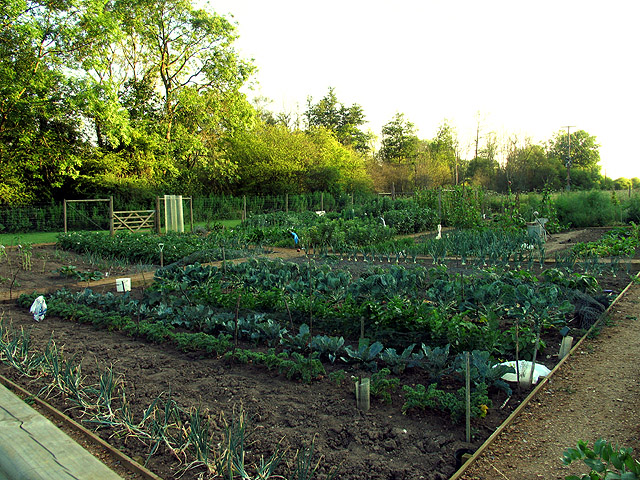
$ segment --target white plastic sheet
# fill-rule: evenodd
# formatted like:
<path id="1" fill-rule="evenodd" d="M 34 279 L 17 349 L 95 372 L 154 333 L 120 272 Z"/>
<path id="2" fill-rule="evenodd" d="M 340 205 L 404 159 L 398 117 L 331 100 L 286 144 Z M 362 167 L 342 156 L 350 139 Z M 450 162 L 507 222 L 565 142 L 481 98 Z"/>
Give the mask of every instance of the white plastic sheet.
<path id="1" fill-rule="evenodd" d="M 529 380 L 531 372 L 532 361 L 523 360 L 518 361 L 520 380 L 521 382 Z M 533 372 L 533 384 L 537 384 L 539 377 L 546 377 L 551 371 L 544 365 L 536 363 Z M 501 378 L 506 381 L 513 382 L 517 382 L 516 372 L 504 374 Z M 516 368 L 516 361 L 510 361 L 499 364 Z"/>

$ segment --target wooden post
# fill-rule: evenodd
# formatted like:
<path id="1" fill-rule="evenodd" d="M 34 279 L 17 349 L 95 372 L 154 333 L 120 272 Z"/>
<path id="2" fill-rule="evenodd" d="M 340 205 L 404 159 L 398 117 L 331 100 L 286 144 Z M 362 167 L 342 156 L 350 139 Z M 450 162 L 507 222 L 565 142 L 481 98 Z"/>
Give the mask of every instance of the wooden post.
<path id="1" fill-rule="evenodd" d="M 471 411 L 470 372 L 470 358 L 468 350 L 465 354 L 465 367 L 466 375 L 465 373 L 466 407 L 466 442 L 469 443 L 471 442 L 471 427 L 470 425 Z"/>
<path id="2" fill-rule="evenodd" d="M 110 226 L 110 235 L 114 236 L 114 215 L 113 200 L 113 196 L 109 196 L 109 210 L 110 216 L 109 214 Z"/>
<path id="3" fill-rule="evenodd" d="M 351 197 L 351 217 L 349 218 L 353 219 L 354 217 L 354 195 L 352 192 Z"/>
<path id="4" fill-rule="evenodd" d="M 286 193 L 285 196 L 285 213 L 287 213 L 288 215 L 289 210 L 288 193 Z"/>
<path id="5" fill-rule="evenodd" d="M 247 204 L 246 195 L 243 195 L 243 208 L 242 221 L 243 223 L 246 221 L 247 215 Z"/>
<path id="6" fill-rule="evenodd" d="M 194 231 L 194 227 L 193 208 L 193 201 L 192 197 L 189 197 L 190 207 L 190 214 L 191 230 L 192 234 Z"/>
<path id="7" fill-rule="evenodd" d="M 67 202 L 65 198 L 64 200 L 63 205 L 63 209 L 64 227 L 64 233 L 67 233 Z"/>
<path id="8" fill-rule="evenodd" d="M 320 210 L 324 211 L 324 192 L 321 192 L 321 206 Z"/>
<path id="9" fill-rule="evenodd" d="M 156 195 L 155 206 L 155 228 L 156 234 L 160 235 L 161 231 L 160 210 L 160 197 Z"/>

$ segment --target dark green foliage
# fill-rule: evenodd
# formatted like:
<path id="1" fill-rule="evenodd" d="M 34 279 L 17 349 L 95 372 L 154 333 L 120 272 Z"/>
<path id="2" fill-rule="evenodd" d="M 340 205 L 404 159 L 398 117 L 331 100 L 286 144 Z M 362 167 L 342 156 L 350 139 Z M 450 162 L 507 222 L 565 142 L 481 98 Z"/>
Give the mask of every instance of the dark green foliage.
<path id="1" fill-rule="evenodd" d="M 640 462 L 632 457 L 632 448 L 619 447 L 603 439 L 598 439 L 594 444 L 593 448 L 589 448 L 587 441 L 579 440 L 576 448 L 569 448 L 564 452 L 562 460 L 564 465 L 569 465 L 577 460 L 581 460 L 590 470 L 590 472 L 581 476 L 573 475 L 565 476 L 566 480 L 607 480 L 611 479 L 632 480 L 637 480 L 640 476 Z"/>
<path id="2" fill-rule="evenodd" d="M 286 350 L 302 352 L 308 350 L 310 346 L 311 340 L 310 332 L 308 324 L 302 324 L 299 328 L 298 334 L 294 335 L 287 335 L 283 336 L 280 342 Z"/>
<path id="3" fill-rule="evenodd" d="M 390 210 L 384 213 L 383 217 L 387 225 L 394 228 L 398 234 L 409 234 L 422 232 L 435 229 L 438 223 L 438 216 L 437 211 L 425 207 L 421 207 L 414 203 L 412 203 L 407 206 L 409 208 Z"/>
<path id="4" fill-rule="evenodd" d="M 333 364 L 343 350 L 345 341 L 343 337 L 332 337 L 324 335 L 321 336 L 317 335 L 311 341 L 311 347 L 313 351 L 318 353 L 321 358 L 326 358 Z"/>
<path id="5" fill-rule="evenodd" d="M 381 397 L 387 404 L 391 404 L 391 393 L 397 390 L 401 381 L 397 378 L 389 378 L 390 372 L 389 368 L 384 368 L 377 372 L 372 374 L 370 382 L 370 391 L 373 396 Z"/>
<path id="6" fill-rule="evenodd" d="M 630 197 L 624 205 L 624 218 L 625 222 L 632 222 L 636 224 L 640 224 L 640 194 L 636 193 Z"/>
<path id="7" fill-rule="evenodd" d="M 222 248 L 226 247 L 224 256 L 228 259 L 246 255 L 247 251 L 240 251 L 241 247 L 236 240 L 229 240 L 222 234 L 214 234 L 204 237 L 193 234 L 179 234 L 171 233 L 160 236 L 153 234 L 137 234 L 120 232 L 112 236 L 105 232 L 76 232 L 58 234 L 58 245 L 63 249 L 83 254 L 96 254 L 106 258 L 125 260 L 134 263 L 139 262 L 147 264 L 160 264 L 160 244 L 163 244 L 163 256 L 165 265 L 176 262 L 197 252 L 201 258 L 203 250 L 209 254 L 204 261 L 223 260 Z"/>
<path id="8" fill-rule="evenodd" d="M 433 348 L 422 343 L 421 351 L 414 355 L 414 364 L 428 372 L 430 382 L 438 383 L 443 375 L 448 371 L 449 355 L 450 345 L 448 344 L 443 347 L 438 346 Z"/>
<path id="9" fill-rule="evenodd" d="M 227 335 L 221 334 L 216 337 L 203 333 L 189 333 L 184 332 L 180 333 L 175 333 L 171 335 L 171 340 L 174 341 L 179 349 L 185 351 L 204 351 L 210 354 L 212 353 L 219 356 L 232 348 L 231 336 Z"/>
<path id="10" fill-rule="evenodd" d="M 450 414 L 452 420 L 457 423 L 464 417 L 466 411 L 465 400 L 466 395 L 464 387 L 454 392 L 450 392 L 438 389 L 436 384 L 431 384 L 427 389 L 423 384 L 419 384 L 414 387 L 407 385 L 403 386 L 403 390 L 405 394 L 405 402 L 402 408 L 403 413 L 407 413 L 411 409 L 417 408 L 425 410 L 435 410 L 447 412 Z M 482 418 L 486 415 L 488 407 L 492 406 L 487 394 L 487 386 L 484 384 L 479 384 L 471 393 L 471 416 L 477 418 Z"/>
<path id="11" fill-rule="evenodd" d="M 138 324 L 135 334 L 153 342 L 161 344 L 169 340 L 173 331 L 173 327 L 158 323 L 149 323 L 143 322 Z"/>
<path id="12" fill-rule="evenodd" d="M 398 355 L 395 348 L 385 348 L 380 354 L 380 360 L 392 368 L 393 372 L 396 374 L 401 374 L 407 367 L 411 367 L 419 362 L 413 352 L 416 344 L 411 344 L 405 348 L 401 354 Z"/>
<path id="13" fill-rule="evenodd" d="M 375 342 L 371 344 L 369 339 L 361 338 L 359 341 L 358 348 L 354 349 L 349 346 L 345 347 L 345 351 L 349 359 L 350 359 L 359 363 L 366 368 L 373 371 L 377 370 L 377 364 L 376 359 L 384 348 L 381 342 Z M 344 362 L 349 360 L 343 358 Z"/>
<path id="14" fill-rule="evenodd" d="M 608 232 L 600 239 L 594 242 L 580 243 L 573 246 L 572 253 L 577 257 L 588 257 L 592 256 L 601 257 L 624 256 L 633 257 L 637 248 L 640 246 L 640 238 L 638 238 L 636 225 L 632 223 L 632 227 L 614 229 Z"/>
<path id="15" fill-rule="evenodd" d="M 507 395 L 511 395 L 512 391 L 508 384 L 500 378 L 507 373 L 515 373 L 515 368 L 503 365 L 491 358 L 489 352 L 483 351 L 473 351 L 470 355 L 470 377 L 472 382 L 477 386 L 483 384 L 496 387 L 503 390 Z M 456 358 L 454 363 L 456 372 L 463 377 L 466 375 L 466 363 L 464 354 L 459 354 Z"/>
<path id="16" fill-rule="evenodd" d="M 290 356 L 287 352 L 276 353 L 275 349 L 269 349 L 268 353 L 257 352 L 248 350 L 237 349 L 226 353 L 225 358 L 231 359 L 232 358 L 244 363 L 252 362 L 256 364 L 263 364 L 270 370 L 276 370 L 290 379 L 299 379 L 305 383 L 309 383 L 314 380 L 318 379 L 327 374 L 321 362 L 316 356 L 306 357 L 297 352 L 293 352 Z"/>
<path id="17" fill-rule="evenodd" d="M 593 190 L 592 191 L 576 192 L 569 194 L 561 195 L 556 198 L 556 205 L 559 223 L 563 225 L 567 225 L 573 228 L 580 228 L 613 225 L 616 219 L 616 212 L 611 200 L 609 192 L 605 192 Z"/>

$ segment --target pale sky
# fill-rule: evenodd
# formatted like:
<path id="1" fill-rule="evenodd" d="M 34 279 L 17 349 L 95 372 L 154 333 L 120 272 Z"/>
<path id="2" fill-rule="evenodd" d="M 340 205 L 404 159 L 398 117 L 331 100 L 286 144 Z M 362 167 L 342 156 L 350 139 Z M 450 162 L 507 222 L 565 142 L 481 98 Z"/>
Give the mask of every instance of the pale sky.
<path id="1" fill-rule="evenodd" d="M 317 103 L 333 86 L 339 102 L 347 105 L 360 104 L 369 123 L 363 127 L 380 137 L 382 128 L 398 111 L 416 126 L 420 139 L 431 139 L 445 120 L 456 128 L 465 159 L 474 156 L 463 149 L 472 142 L 479 113 L 483 133 L 496 132 L 499 137 L 530 136 L 535 143 L 543 143 L 568 125 L 595 135 L 600 146 L 602 173 L 610 177 L 640 177 L 640 149 L 635 145 L 640 113 L 640 3 L 636 0 L 504 0 L 234 0 L 211 0 L 210 7 L 220 14 L 232 14 L 240 36 L 234 46 L 243 57 L 252 59 L 257 67 L 256 86 L 250 97 L 261 95 L 272 99 L 271 111 L 304 112 L 308 95 Z"/>

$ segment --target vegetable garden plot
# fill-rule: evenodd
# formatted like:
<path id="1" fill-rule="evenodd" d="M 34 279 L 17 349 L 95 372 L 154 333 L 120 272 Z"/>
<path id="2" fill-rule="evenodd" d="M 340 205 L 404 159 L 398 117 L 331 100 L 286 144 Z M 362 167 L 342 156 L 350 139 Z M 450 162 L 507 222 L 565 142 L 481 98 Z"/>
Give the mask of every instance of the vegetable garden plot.
<path id="1" fill-rule="evenodd" d="M 593 298 L 591 275 L 575 275 L 560 269 L 535 283 L 530 272 L 498 270 L 474 271 L 472 263 L 460 267 L 460 259 L 436 266 L 428 259 L 397 258 L 363 262 L 360 254 L 357 262 L 308 259 L 298 265 L 257 260 L 216 268 L 197 266 L 163 269 L 154 288 L 127 296 L 61 293 L 50 304 L 50 316 L 36 327 L 45 346 L 54 329 L 70 356 L 87 357 L 82 372 L 100 379 L 94 356 L 105 366 L 111 363 L 133 389 L 125 398 L 135 400 L 131 412 L 142 412 L 161 394 L 171 391 L 179 408 L 189 412 L 192 405 L 228 412 L 241 403 L 254 418 L 254 441 L 246 456 L 250 463 L 259 463 L 259 457 L 270 458 L 279 439 L 293 451 L 308 446 L 316 433 L 315 452 L 324 456 L 323 473 L 341 463 L 340 478 L 361 478 L 364 470 L 373 478 L 447 478 L 454 470 L 455 451 L 464 446 L 464 428 L 459 424 L 461 380 L 459 354 L 466 350 L 474 351 L 474 433 L 472 446 L 480 443 L 517 403 L 517 391 L 505 407 L 507 392 L 496 384 L 497 373 L 489 369 L 494 362 L 516 351 L 513 328 L 521 310 L 507 306 L 511 295 L 544 309 L 535 294 L 556 295 L 562 305 L 569 291 Z M 356 410 L 351 376 L 372 378 L 372 409 L 365 414 Z M 165 465 L 167 479 L 194 456 L 175 456 L 165 444 L 149 460 L 150 464 Z M 548 325 L 543 320 L 541 341 L 547 344 L 538 358 L 550 364 L 557 347 L 561 323 Z M 535 325 L 517 321 L 521 358 L 526 358 L 535 340 Z M 122 448 L 147 458 L 149 446 L 104 430 Z M 548 307 L 555 321 L 569 320 L 571 328 L 580 328 L 571 313 L 561 314 L 566 305 Z M 91 327 L 56 320 L 55 310 L 80 322 L 92 322 Z M 214 445 L 220 442 L 220 421 L 211 429 Z M 196 466 L 185 476 L 202 474 L 204 467 Z M 369 342 L 358 342 L 362 330 Z M 92 330 L 96 325 L 113 331 Z M 281 473 L 290 477 L 283 463 Z M 34 326 L 29 317 L 23 324 Z"/>
<path id="2" fill-rule="evenodd" d="M 475 271 L 472 276 L 451 272 L 441 266 L 429 268 L 411 264 L 361 267 L 357 273 L 308 261 L 301 265 L 276 261 L 253 260 L 219 268 L 194 265 L 183 270 L 175 267 L 159 270 L 155 283 L 141 298 L 125 295 L 61 292 L 48 298 L 50 315 L 65 317 L 103 327 L 160 344 L 163 349 L 191 352 L 194 365 L 217 363 L 216 371 L 256 372 L 269 382 L 298 380 L 296 393 L 305 385 L 308 391 L 329 389 L 348 406 L 349 416 L 356 414 L 350 375 L 372 377 L 373 412 L 365 414 L 362 427 L 355 428 L 343 417 L 337 434 L 323 430 L 317 445 L 331 466 L 341 462 L 337 451 L 345 449 L 353 454 L 364 431 L 371 427 L 366 420 L 371 415 L 401 416 L 403 424 L 437 424 L 442 428 L 442 443 L 433 445 L 421 438 L 418 456 L 440 455 L 435 463 L 400 467 L 408 479 L 426 472 L 439 472 L 444 479 L 454 471 L 453 452 L 463 444 L 464 430 L 458 423 L 464 410 L 460 353 L 472 350 L 474 441 L 477 445 L 508 412 L 500 409 L 511 390 L 499 377 L 505 372 L 492 367 L 502 358 L 513 358 L 517 344 L 520 359 L 532 358 L 537 331 L 542 331 L 543 360 L 548 361 L 561 337 L 557 330 L 570 322 L 575 307 L 571 302 L 576 291 L 587 297 L 597 292 L 597 285 L 587 276 L 564 277 L 550 274 L 536 280 L 531 273 L 519 271 Z M 407 446 L 403 434 L 378 431 L 363 443 L 381 450 L 381 456 L 399 455 L 398 444 Z M 388 478 L 393 467 L 381 465 L 380 478 Z M 267 453 L 269 440 L 264 438 L 260 451 Z M 358 478 L 349 470 L 342 478 Z M 357 341 L 362 331 L 368 341 Z M 264 406 L 253 406 L 264 415 Z"/>

